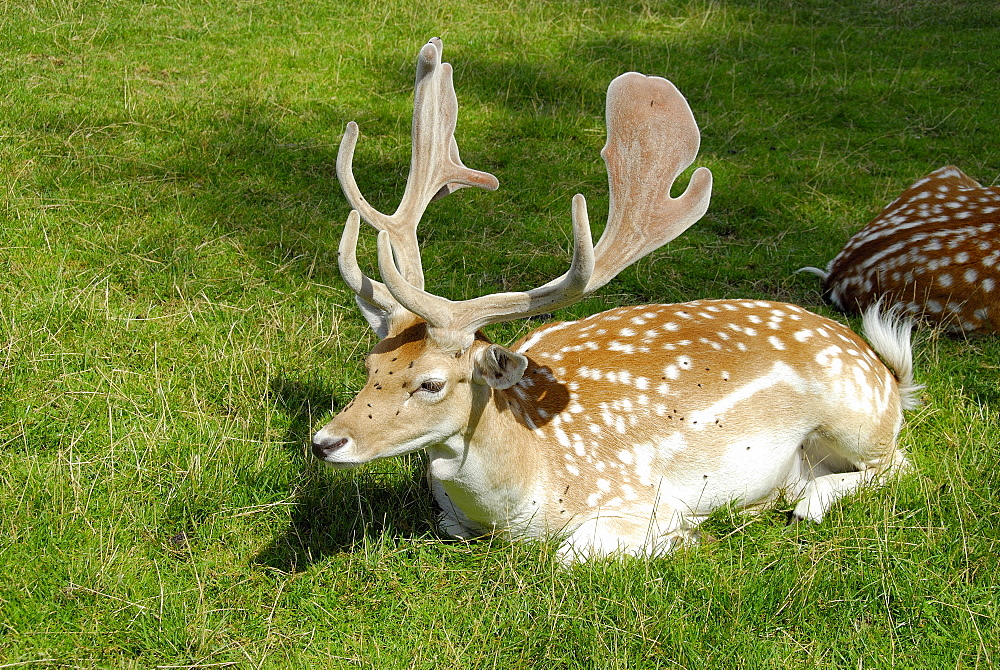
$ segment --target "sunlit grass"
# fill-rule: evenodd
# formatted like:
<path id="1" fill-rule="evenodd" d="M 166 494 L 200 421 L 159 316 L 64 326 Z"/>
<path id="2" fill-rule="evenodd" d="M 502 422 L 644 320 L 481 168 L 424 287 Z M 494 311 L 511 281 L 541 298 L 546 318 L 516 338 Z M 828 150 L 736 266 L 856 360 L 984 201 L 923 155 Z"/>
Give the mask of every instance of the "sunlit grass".
<path id="1" fill-rule="evenodd" d="M 431 668 L 996 667 L 998 603 L 997 459 L 1000 347 L 994 337 L 955 341 L 927 331 L 917 339 L 917 368 L 926 404 L 910 414 L 901 438 L 916 468 L 898 483 L 845 500 L 821 526 L 786 526 L 783 508 L 753 518 L 721 511 L 707 525 L 715 541 L 657 560 L 610 561 L 563 570 L 547 545 L 439 539 L 419 456 L 377 463 L 353 472 L 324 471 L 307 454 L 309 434 L 364 383 L 361 358 L 374 342 L 336 271 L 336 244 L 347 210 L 333 174 L 340 133 L 351 118 L 362 126 L 355 171 L 365 195 L 385 210 L 395 206 L 405 180 L 414 56 L 428 37 L 443 36 L 461 104 L 458 137 L 465 163 L 500 177 L 497 194 L 463 192 L 433 205 L 422 226 L 429 288 L 453 298 L 538 285 L 563 272 L 570 253 L 569 198 L 583 191 L 598 229 L 608 190 L 602 162 L 604 90 L 612 77 L 628 69 L 669 77 L 686 93 L 704 134 L 699 162 L 716 174 L 712 206 L 704 220 L 563 316 L 581 315 L 619 304 L 740 296 L 786 299 L 828 314 L 814 280 L 791 271 L 827 262 L 850 235 L 915 178 L 950 162 L 988 185 L 1000 180 L 997 141 L 1000 16 L 990 3 L 850 2 L 560 2 L 427 5 L 397 0 L 386 3 L 36 2 L 0 7 L 0 537 L 0 667 L 314 667 Z M 494 326 L 490 334 L 508 343 L 535 323 Z M 363 263 L 371 263 L 372 239 L 364 238 Z"/>

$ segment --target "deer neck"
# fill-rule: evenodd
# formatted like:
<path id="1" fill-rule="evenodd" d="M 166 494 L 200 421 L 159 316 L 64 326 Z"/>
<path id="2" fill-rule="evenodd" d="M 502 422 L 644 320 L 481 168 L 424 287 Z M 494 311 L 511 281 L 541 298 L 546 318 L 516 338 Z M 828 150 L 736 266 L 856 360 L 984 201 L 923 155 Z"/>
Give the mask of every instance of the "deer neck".
<path id="1" fill-rule="evenodd" d="M 551 389 L 543 391 L 541 380 L 535 380 L 531 365 L 523 381 L 510 389 L 498 390 L 483 386 L 477 389 L 466 429 L 440 444 L 428 448 L 430 480 L 440 486 L 451 504 L 482 529 L 490 531 L 529 526 L 542 522 L 539 510 L 544 508 L 543 491 L 547 473 L 539 424 L 546 423 L 547 411 L 536 404 L 536 395 L 553 395 Z"/>

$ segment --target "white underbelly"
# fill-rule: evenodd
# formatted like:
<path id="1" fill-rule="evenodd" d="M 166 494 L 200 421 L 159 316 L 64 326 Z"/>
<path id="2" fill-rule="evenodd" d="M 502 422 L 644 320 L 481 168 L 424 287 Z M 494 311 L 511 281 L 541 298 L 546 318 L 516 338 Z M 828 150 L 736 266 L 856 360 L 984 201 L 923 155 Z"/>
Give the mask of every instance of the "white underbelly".
<path id="1" fill-rule="evenodd" d="M 800 429 L 773 430 L 727 443 L 721 455 L 705 460 L 705 468 L 665 471 L 660 479 L 660 497 L 657 507 L 666 505 L 683 514 L 703 516 L 725 505 L 749 506 L 773 500 L 783 493 L 793 498 L 800 492 L 808 475 L 801 456 L 801 445 L 808 432 Z"/>

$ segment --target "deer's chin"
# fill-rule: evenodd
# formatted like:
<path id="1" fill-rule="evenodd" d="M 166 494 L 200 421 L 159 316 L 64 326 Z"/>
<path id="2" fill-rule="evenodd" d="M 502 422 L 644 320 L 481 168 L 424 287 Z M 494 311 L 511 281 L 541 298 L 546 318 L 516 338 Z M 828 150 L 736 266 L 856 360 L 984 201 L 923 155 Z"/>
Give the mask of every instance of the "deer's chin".
<path id="1" fill-rule="evenodd" d="M 353 452 L 353 450 L 337 451 L 325 457 L 316 459 L 327 466 L 336 469 L 353 469 L 369 463 L 393 458 L 416 452 L 423 451 L 426 447 L 422 444 L 416 445 L 405 445 L 373 455 L 366 455 Z"/>

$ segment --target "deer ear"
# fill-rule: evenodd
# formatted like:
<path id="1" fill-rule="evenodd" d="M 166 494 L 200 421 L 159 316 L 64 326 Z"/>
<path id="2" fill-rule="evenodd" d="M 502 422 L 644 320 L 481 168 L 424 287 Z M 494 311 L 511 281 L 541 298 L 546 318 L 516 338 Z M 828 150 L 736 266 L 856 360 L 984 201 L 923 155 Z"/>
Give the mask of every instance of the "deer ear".
<path id="1" fill-rule="evenodd" d="M 481 384 L 486 384 L 493 388 L 500 390 L 507 389 L 520 381 L 529 363 L 525 356 L 495 344 L 479 349 L 474 358 L 474 381 Z"/>
<path id="2" fill-rule="evenodd" d="M 373 330 L 380 339 L 385 339 L 388 334 L 389 328 L 390 313 L 364 300 L 360 297 L 356 295 L 355 300 L 362 314 Z"/>

